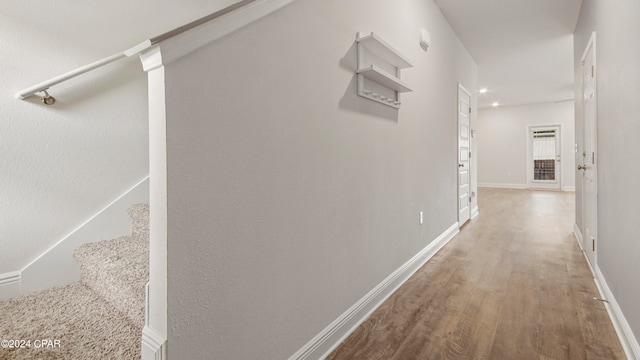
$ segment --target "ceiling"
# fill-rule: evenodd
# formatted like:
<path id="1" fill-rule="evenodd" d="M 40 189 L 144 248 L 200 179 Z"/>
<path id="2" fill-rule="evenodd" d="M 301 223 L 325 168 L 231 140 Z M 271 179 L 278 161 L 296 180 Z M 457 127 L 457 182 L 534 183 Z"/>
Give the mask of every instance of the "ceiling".
<path id="1" fill-rule="evenodd" d="M 503 106 L 508 106 L 535 103 L 567 101 L 573 99 L 573 32 L 578 16 L 582 0 L 434 0 L 442 12 L 478 65 L 479 88 L 487 88 L 487 92 L 478 96 L 478 104 L 480 108 L 490 107 L 494 101 Z"/>
<path id="2" fill-rule="evenodd" d="M 478 65 L 480 87 L 486 87 L 489 92 L 478 97 L 480 107 L 490 107 L 492 102 L 499 102 L 501 106 L 562 101 L 573 98 L 573 54 L 572 33 L 576 23 L 582 0 L 434 0 Z M 86 58 L 78 58 L 80 64 L 126 48 L 238 1 L 234 0 L 185 0 L 178 2 L 170 0 L 139 0 L 123 6 L 121 2 L 78 3 L 72 7 L 70 3 L 61 9 L 59 2 L 12 2 L 0 12 L 3 21 L 14 21 L 35 31 L 39 30 L 47 43 L 58 49 L 76 48 L 85 54 Z M 148 8 L 154 8 L 154 15 L 149 17 Z M 113 18 L 118 18 L 118 26 L 113 26 Z"/>
<path id="3" fill-rule="evenodd" d="M 88 58 L 95 60 L 126 49 L 152 37 L 159 35 L 221 9 L 240 0 L 139 0 L 126 2 L 122 1 L 93 1 L 55 0 L 53 1 L 12 1 L 4 3 L 0 12 L 0 20 L 5 23 L 14 23 L 16 29 L 25 28 L 32 32 L 40 32 L 42 38 L 54 48 L 64 46 L 77 49 L 79 53 L 88 53 Z M 87 60 L 81 59 L 79 64 L 84 64 Z"/>

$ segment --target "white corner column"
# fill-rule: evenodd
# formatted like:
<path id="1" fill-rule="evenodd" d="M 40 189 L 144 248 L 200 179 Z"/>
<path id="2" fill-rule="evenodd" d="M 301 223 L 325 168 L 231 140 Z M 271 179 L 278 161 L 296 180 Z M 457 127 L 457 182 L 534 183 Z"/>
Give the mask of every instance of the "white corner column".
<path id="1" fill-rule="evenodd" d="M 146 317 L 142 337 L 142 360 L 163 360 L 167 359 L 167 254 L 167 168 L 166 143 L 165 73 L 160 48 L 156 46 L 144 51 L 140 56 L 144 71 L 148 72 L 149 120 L 149 161 L 150 183 L 150 256 L 149 272 L 150 280 L 147 286 Z"/>

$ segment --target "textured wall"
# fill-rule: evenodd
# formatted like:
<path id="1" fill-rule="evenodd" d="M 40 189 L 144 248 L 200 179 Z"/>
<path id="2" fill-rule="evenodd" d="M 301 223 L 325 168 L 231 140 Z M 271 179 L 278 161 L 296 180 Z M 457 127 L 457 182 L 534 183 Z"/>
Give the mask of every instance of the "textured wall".
<path id="1" fill-rule="evenodd" d="M 210 1 L 204 4 L 199 0 L 175 2 L 166 0 L 156 1 L 146 0 L 131 2 L 115 1 L 90 3 L 63 0 L 48 2 L 4 2 L 0 11 L 0 80 L 3 89 L 0 95 L 0 220 L 0 274 L 19 270 L 148 174 L 148 156 L 146 76 L 137 59 L 114 64 L 55 87 L 50 92 L 59 100 L 54 107 L 44 107 L 36 97 L 24 102 L 12 97 L 17 91 L 132 46 L 151 36 L 157 35 L 230 4 L 231 0 Z M 153 16 L 149 16 L 149 8 L 153 8 Z"/>
<path id="2" fill-rule="evenodd" d="M 456 129 L 457 85 L 460 81 L 473 95 L 477 89 L 477 67 L 432 1 L 322 1 L 300 0 L 166 67 L 168 188 L 168 349 L 170 357 L 226 359 L 286 359 L 396 269 L 457 221 L 457 133 Z M 415 67 L 402 71 L 402 77 L 415 91 L 404 96 L 400 111 L 356 96 L 356 60 L 355 33 L 374 31 L 414 62 Z M 419 29 L 425 27 L 432 33 L 432 45 L 426 54 L 418 44 Z M 418 211 L 425 211 L 425 225 L 418 225 Z"/>
<path id="3" fill-rule="evenodd" d="M 562 187 L 573 187 L 575 183 L 574 118 L 574 106 L 572 101 L 557 103 L 550 103 L 483 109 L 479 110 L 478 121 L 478 176 L 480 184 L 527 186 L 527 174 L 526 170 L 527 158 L 527 127 L 531 125 L 561 125 L 561 143 L 563 155 L 561 162 L 561 173 L 560 177 Z"/>
<path id="4" fill-rule="evenodd" d="M 637 220 L 637 207 L 640 200 L 640 193 L 634 190 L 640 176 L 640 170 L 637 166 L 637 156 L 640 152 L 640 144 L 637 140 L 640 135 L 640 82 L 640 44 L 636 39 L 640 29 L 636 16 L 640 11 L 640 3 L 633 0 L 623 0 L 612 2 L 584 0 L 575 34 L 575 46 L 576 66 L 580 63 L 582 55 L 592 31 L 596 31 L 597 92 L 598 121 L 597 130 L 598 193 L 598 256 L 597 263 L 635 335 L 640 341 L 640 309 L 637 305 L 640 298 L 640 284 L 635 277 L 640 271 L 637 259 L 640 258 L 640 243 L 638 239 L 640 224 Z M 582 108 L 577 104 L 576 116 L 578 143 L 582 144 Z M 580 86 L 576 83 L 576 98 L 581 97 Z"/>

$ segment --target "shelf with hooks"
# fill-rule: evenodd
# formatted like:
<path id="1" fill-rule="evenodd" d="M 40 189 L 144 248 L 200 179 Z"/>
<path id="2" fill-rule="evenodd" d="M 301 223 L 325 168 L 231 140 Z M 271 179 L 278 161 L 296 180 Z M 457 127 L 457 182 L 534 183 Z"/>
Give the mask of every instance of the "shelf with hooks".
<path id="1" fill-rule="evenodd" d="M 363 74 L 365 78 L 370 79 L 378 83 L 395 91 L 400 92 L 408 92 L 412 91 L 408 86 L 399 79 L 380 68 L 375 65 L 370 65 L 369 67 L 362 69 L 357 70 L 357 74 Z"/>
<path id="2" fill-rule="evenodd" d="M 358 80 L 358 95 L 383 104 L 396 108 L 400 108 L 400 93 L 412 91 L 409 86 L 400 79 L 400 70 L 412 66 L 409 60 L 374 33 L 363 37 L 358 32 L 356 36 L 358 60 L 356 73 Z"/>

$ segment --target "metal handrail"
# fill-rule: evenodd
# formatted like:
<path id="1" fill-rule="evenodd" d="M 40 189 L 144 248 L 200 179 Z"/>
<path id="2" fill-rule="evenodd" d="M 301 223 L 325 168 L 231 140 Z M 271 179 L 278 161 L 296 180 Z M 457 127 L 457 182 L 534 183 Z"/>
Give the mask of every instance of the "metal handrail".
<path id="1" fill-rule="evenodd" d="M 107 57 L 63 74 L 20 91 L 15 94 L 15 98 L 23 100 L 39 92 L 44 92 L 43 103 L 49 105 L 54 103 L 55 99 L 46 93 L 46 90 L 53 86 L 70 79 L 118 60 L 136 55 L 145 49 L 137 46 L 127 50 Z M 257 0 L 242 0 L 225 8 L 155 37 L 154 37 L 145 42 L 151 46 L 185 32 L 203 24 L 227 14 Z"/>
<path id="2" fill-rule="evenodd" d="M 213 13 L 189 23 L 150 39 L 150 44 L 153 45 L 170 38 L 185 32 L 203 24 L 227 14 L 248 4 L 258 0 L 242 0 L 227 7 L 223 9 Z"/>
<path id="3" fill-rule="evenodd" d="M 23 100 L 39 92 L 45 91 L 55 85 L 75 77 L 105 65 L 126 57 L 125 53 L 121 52 L 78 68 L 58 76 L 25 89 L 15 94 L 15 98 Z"/>

